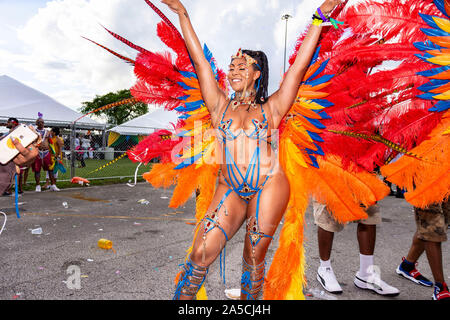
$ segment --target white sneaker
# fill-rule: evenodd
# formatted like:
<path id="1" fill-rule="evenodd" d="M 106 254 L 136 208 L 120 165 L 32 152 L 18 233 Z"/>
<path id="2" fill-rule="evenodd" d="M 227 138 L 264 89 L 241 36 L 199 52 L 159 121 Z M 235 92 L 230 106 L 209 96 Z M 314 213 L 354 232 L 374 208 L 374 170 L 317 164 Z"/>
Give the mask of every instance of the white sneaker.
<path id="1" fill-rule="evenodd" d="M 337 280 L 333 271 L 332 267 L 319 267 L 317 271 L 317 279 L 324 289 L 331 293 L 342 293 L 342 289 Z"/>
<path id="2" fill-rule="evenodd" d="M 51 185 L 50 188 L 51 191 L 60 191 L 60 189 L 55 185 Z"/>
<path id="3" fill-rule="evenodd" d="M 36 192 L 41 192 L 41 186 L 39 185 L 37 185 L 35 191 Z"/>
<path id="4" fill-rule="evenodd" d="M 371 290 L 380 295 L 387 296 L 397 296 L 400 292 L 398 289 L 389 285 L 382 280 L 381 279 L 379 274 L 375 272 L 371 273 L 368 277 L 363 277 L 359 276 L 359 270 L 356 274 L 354 281 L 355 286 L 361 289 Z"/>

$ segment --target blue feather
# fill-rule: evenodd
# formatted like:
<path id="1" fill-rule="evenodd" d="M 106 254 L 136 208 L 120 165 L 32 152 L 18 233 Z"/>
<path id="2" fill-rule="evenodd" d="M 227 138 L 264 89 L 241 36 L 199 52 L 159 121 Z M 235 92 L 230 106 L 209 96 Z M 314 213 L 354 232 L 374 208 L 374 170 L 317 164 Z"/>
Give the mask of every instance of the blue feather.
<path id="1" fill-rule="evenodd" d="M 199 101 L 188 102 L 190 103 L 185 103 L 186 110 L 187 109 L 189 109 L 189 111 L 192 111 L 197 109 L 203 105 L 204 105 L 204 101 L 202 100 L 197 100 Z"/>
<path id="2" fill-rule="evenodd" d="M 179 84 L 183 89 L 187 90 L 196 89 L 194 88 L 193 88 L 187 85 L 183 82 L 177 82 L 178 86 Z"/>
<path id="3" fill-rule="evenodd" d="M 334 76 L 335 75 L 325 75 L 323 76 L 318 78 L 314 80 L 308 80 L 304 83 L 312 86 L 316 86 L 322 84 L 331 80 Z"/>
<path id="4" fill-rule="evenodd" d="M 322 151 L 324 150 L 316 143 L 313 144 L 317 147 L 317 150 L 313 153 L 323 156 L 326 154 Z"/>
<path id="5" fill-rule="evenodd" d="M 319 120 L 313 119 L 307 117 L 303 117 L 306 119 L 317 128 L 320 129 L 324 129 L 326 128 Z"/>
<path id="6" fill-rule="evenodd" d="M 323 107 L 329 107 L 334 106 L 334 102 L 333 104 L 331 101 L 324 99 L 313 99 L 310 101 L 312 101 Z"/>
<path id="7" fill-rule="evenodd" d="M 433 16 L 421 13 L 418 14 L 421 16 L 425 23 L 427 23 L 430 27 L 438 29 L 440 28 L 438 26 L 433 19 Z"/>
<path id="8" fill-rule="evenodd" d="M 445 5 L 444 0 L 434 0 L 435 5 L 437 6 L 440 11 L 448 17 L 450 18 L 450 17 L 447 13 L 445 9 Z"/>
<path id="9" fill-rule="evenodd" d="M 191 102 L 189 103 L 185 103 L 185 106 L 181 106 L 174 109 L 175 110 L 179 112 L 187 112 L 196 110 L 201 107 L 204 103 L 203 99 L 198 101 Z"/>
<path id="10" fill-rule="evenodd" d="M 450 70 L 450 66 L 444 66 L 442 67 L 436 68 L 419 72 L 416 74 L 421 75 L 427 77 L 435 76 L 436 75 L 446 71 Z"/>
<path id="11" fill-rule="evenodd" d="M 182 131 L 176 134 L 176 136 L 181 137 L 185 137 L 187 133 L 191 132 L 186 130 L 184 131 Z"/>
<path id="12" fill-rule="evenodd" d="M 218 79 L 218 71 L 216 65 L 215 65 L 212 53 L 209 49 L 205 43 L 204 46 L 203 51 L 206 58 L 209 63 L 216 78 L 217 81 Z"/>
<path id="13" fill-rule="evenodd" d="M 429 111 L 434 112 L 442 112 L 447 110 L 450 109 L 450 101 L 446 100 L 447 101 L 440 101 L 433 107 L 429 109 Z"/>
<path id="14" fill-rule="evenodd" d="M 305 150 L 309 156 L 322 155 L 324 155 L 322 148 L 315 143 L 313 144 L 316 146 L 316 150 L 314 150 L 307 148 Z"/>
<path id="15" fill-rule="evenodd" d="M 436 93 L 423 93 L 425 94 L 417 95 L 417 97 L 425 100 L 432 100 L 436 99 L 433 97 L 437 95 Z"/>
<path id="16" fill-rule="evenodd" d="M 176 99 L 180 100 L 184 100 L 183 101 L 187 99 L 188 97 L 189 99 L 189 95 L 183 95 L 185 96 L 181 96 Z"/>
<path id="17" fill-rule="evenodd" d="M 320 66 L 313 75 L 308 78 L 307 81 L 309 81 L 313 79 L 319 75 L 319 74 L 323 72 L 323 71 L 326 67 L 330 59 L 325 60 L 327 61 L 322 62 Z"/>
<path id="18" fill-rule="evenodd" d="M 427 92 L 438 88 L 449 83 L 449 80 L 431 79 L 431 81 L 417 88 L 420 90 L 424 92 Z"/>
<path id="19" fill-rule="evenodd" d="M 421 55 L 423 54 L 415 54 L 415 56 L 424 61 L 428 62 L 430 62 L 426 60 L 434 57 L 436 57 L 428 53 L 424 53 L 426 54 Z"/>
<path id="20" fill-rule="evenodd" d="M 312 139 L 315 141 L 320 142 L 324 142 L 324 141 L 319 134 L 312 132 L 307 130 L 307 132 L 311 138 Z"/>
<path id="21" fill-rule="evenodd" d="M 422 51 L 436 50 L 440 50 L 442 47 L 438 45 L 431 42 L 431 41 L 428 40 L 424 42 L 415 42 L 413 45 L 418 49 Z"/>
<path id="22" fill-rule="evenodd" d="M 440 29 L 430 29 L 420 28 L 420 30 L 428 36 L 450 36 L 450 34 Z"/>
<path id="23" fill-rule="evenodd" d="M 332 119 L 332 117 L 328 115 L 325 111 L 319 111 L 321 112 L 317 112 L 322 118 L 323 120 L 328 119 Z"/>
<path id="24" fill-rule="evenodd" d="M 314 167 L 319 168 L 319 166 L 315 156 L 309 155 L 311 161 L 310 165 Z"/>
<path id="25" fill-rule="evenodd" d="M 193 72 L 185 71 L 179 71 L 182 76 L 188 78 L 193 78 L 198 79 L 197 74 Z"/>
<path id="26" fill-rule="evenodd" d="M 195 156 L 187 159 L 182 162 L 175 167 L 174 170 L 179 170 L 187 167 L 195 163 L 202 155 L 202 153 L 200 153 Z"/>
<path id="27" fill-rule="evenodd" d="M 320 52 L 321 46 L 318 46 L 314 54 L 313 58 L 312 58 L 310 63 L 309 66 L 314 65 L 312 64 L 316 63 L 317 60 Z"/>

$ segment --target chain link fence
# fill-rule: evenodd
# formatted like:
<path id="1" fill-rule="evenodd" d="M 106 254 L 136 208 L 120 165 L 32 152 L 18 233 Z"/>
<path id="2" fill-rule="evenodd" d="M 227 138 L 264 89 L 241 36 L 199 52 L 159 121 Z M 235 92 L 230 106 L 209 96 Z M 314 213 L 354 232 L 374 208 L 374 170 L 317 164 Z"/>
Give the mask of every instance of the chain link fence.
<path id="1" fill-rule="evenodd" d="M 78 130 L 74 127 L 63 135 L 64 143 L 64 166 L 67 168 L 66 173 L 57 178 L 60 181 L 68 181 L 75 177 L 82 177 L 90 180 L 121 179 L 128 179 L 134 182 L 135 174 L 138 178 L 144 173 L 149 171 L 151 165 L 141 165 L 138 169 L 138 163 L 134 163 L 127 157 L 126 152 L 136 145 L 150 133 L 161 128 L 128 126 L 122 125 L 120 131 L 125 132 L 131 132 L 136 134 L 123 134 L 113 131 L 96 131 Z"/>
<path id="2" fill-rule="evenodd" d="M 86 179 L 93 183 L 103 183 L 102 180 L 112 183 L 134 183 L 136 178 L 137 181 L 142 181 L 142 174 L 150 170 L 152 164 L 138 166 L 139 164 L 131 161 L 127 156 L 126 152 L 136 145 L 149 134 L 162 128 L 122 126 L 123 131 L 132 133 L 122 134 L 106 129 L 114 127 L 110 125 L 106 125 L 104 130 L 79 128 L 72 124 L 70 127 L 60 127 L 60 133 L 59 137 L 63 139 L 64 145 L 62 149 L 62 163 L 66 172 L 58 170 L 57 175 L 57 181 L 56 185 L 60 187 L 65 187 L 71 184 L 72 178 L 77 177 L 81 177 Z M 30 188 L 34 188 L 35 184 L 34 175 L 30 167 L 26 173 L 26 177 L 24 181 Z M 45 172 L 41 170 L 41 185 L 44 185 Z M 50 131 L 53 127 L 45 127 Z"/>

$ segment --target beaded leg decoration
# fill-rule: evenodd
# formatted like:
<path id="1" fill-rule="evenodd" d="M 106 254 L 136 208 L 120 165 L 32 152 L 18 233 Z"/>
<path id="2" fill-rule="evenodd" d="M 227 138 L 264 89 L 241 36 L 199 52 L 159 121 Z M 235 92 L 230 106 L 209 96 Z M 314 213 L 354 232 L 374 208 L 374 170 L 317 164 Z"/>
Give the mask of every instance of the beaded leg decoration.
<path id="1" fill-rule="evenodd" d="M 202 259 L 202 263 L 205 263 L 206 257 L 206 242 L 207 234 L 215 228 L 217 228 L 222 231 L 226 241 L 228 242 L 228 237 L 225 231 L 220 224 L 219 217 L 219 212 L 222 207 L 224 207 L 224 215 L 226 216 L 228 215 L 226 207 L 224 206 L 224 202 L 232 191 L 230 188 L 224 195 L 220 202 L 214 211 L 210 212 L 199 222 L 198 226 L 203 225 L 203 232 Z M 226 250 L 225 245 L 220 255 L 220 273 L 223 279 L 225 285 L 225 262 Z"/>
<path id="2" fill-rule="evenodd" d="M 262 232 L 261 231 L 259 225 L 259 207 L 261 191 L 263 190 L 259 190 L 258 192 L 256 210 L 256 216 L 252 217 L 250 217 L 247 221 L 247 232 L 251 246 L 252 246 L 252 265 L 256 266 L 255 248 L 263 238 L 268 238 L 273 239 L 273 237 Z"/>
<path id="3" fill-rule="evenodd" d="M 244 258 L 242 260 L 243 265 L 242 269 L 241 288 L 241 294 L 246 296 L 246 300 L 257 300 L 261 298 L 263 290 L 264 279 L 265 273 L 265 260 L 258 265 L 250 265 L 246 262 Z"/>
<path id="4" fill-rule="evenodd" d="M 183 266 L 183 270 L 180 276 L 173 299 L 174 300 L 179 300 L 181 295 L 191 297 L 195 297 L 197 293 L 202 286 L 208 272 L 208 268 L 199 266 L 192 262 L 190 258 L 189 258 Z"/>

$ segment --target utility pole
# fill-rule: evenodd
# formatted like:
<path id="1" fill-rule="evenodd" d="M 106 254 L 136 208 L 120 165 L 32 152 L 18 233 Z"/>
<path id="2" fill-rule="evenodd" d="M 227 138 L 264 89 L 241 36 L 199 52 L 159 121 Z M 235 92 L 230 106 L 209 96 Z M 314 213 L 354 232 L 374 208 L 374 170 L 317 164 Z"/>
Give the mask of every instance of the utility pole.
<path id="1" fill-rule="evenodd" d="M 283 75 L 286 71 L 286 58 L 287 40 L 287 32 L 288 20 L 293 17 L 292 16 L 288 14 L 286 14 L 281 17 L 281 20 L 286 20 L 285 31 L 285 38 L 284 55 L 284 62 Z"/>

